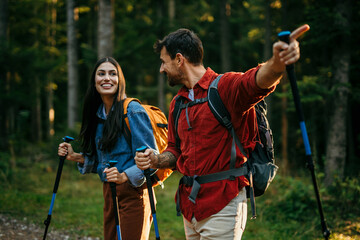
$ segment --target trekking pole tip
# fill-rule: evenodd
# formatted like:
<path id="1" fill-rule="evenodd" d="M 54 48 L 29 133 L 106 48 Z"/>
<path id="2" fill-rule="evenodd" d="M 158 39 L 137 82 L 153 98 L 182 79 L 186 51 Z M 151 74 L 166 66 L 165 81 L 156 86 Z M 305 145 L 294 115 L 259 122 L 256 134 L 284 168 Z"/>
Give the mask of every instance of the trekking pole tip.
<path id="1" fill-rule="evenodd" d="M 323 233 L 323 235 L 326 240 L 329 239 L 331 232 L 328 228 L 326 228 Z"/>

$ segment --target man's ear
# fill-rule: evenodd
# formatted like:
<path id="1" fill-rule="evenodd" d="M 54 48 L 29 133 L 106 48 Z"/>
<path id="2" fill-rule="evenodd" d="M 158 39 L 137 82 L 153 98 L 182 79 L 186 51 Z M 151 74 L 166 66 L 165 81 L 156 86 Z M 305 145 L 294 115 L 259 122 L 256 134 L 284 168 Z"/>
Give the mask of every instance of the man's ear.
<path id="1" fill-rule="evenodd" d="M 183 55 L 181 53 L 177 53 L 175 58 L 176 62 L 178 65 L 179 66 L 180 66 L 184 63 L 184 59 L 185 59 Z"/>

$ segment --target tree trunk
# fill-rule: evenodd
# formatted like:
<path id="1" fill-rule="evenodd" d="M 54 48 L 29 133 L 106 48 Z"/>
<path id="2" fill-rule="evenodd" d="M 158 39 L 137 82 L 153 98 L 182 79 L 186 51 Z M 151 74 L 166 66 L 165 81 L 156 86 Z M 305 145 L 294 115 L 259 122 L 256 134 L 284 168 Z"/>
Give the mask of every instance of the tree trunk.
<path id="1" fill-rule="evenodd" d="M 227 0 L 221 0 L 220 3 L 220 51 L 221 57 L 220 55 L 221 65 L 221 72 L 226 72 L 231 70 L 231 63 L 230 44 L 231 46 L 229 39 L 229 28 L 228 17 L 231 13 L 230 5 Z"/>
<path id="2" fill-rule="evenodd" d="M 263 54 L 263 62 L 265 62 L 271 58 L 272 50 L 271 31 L 271 11 L 270 2 L 267 0 L 264 1 L 265 9 L 265 30 Z M 267 108 L 267 116 L 270 126 L 272 126 L 272 94 L 271 94 L 266 98 Z"/>
<path id="3" fill-rule="evenodd" d="M 0 0 L 0 49 L 7 49 L 6 44 L 7 46 L 7 40 L 8 18 L 8 0 Z M 7 142 L 6 115 L 6 111 L 4 111 L 6 104 L 3 98 L 1 97 L 5 96 L 5 85 L 0 83 L 0 109 L 2 109 L 0 112 L 0 149 L 5 149 L 7 146 Z M 6 81 L 6 69 L 4 69 L 4 66 L 0 66 L 0 81 L 3 83 Z M 1 54 L 3 55 L 3 50 L 1 50 Z"/>
<path id="4" fill-rule="evenodd" d="M 281 153 L 282 159 L 281 166 L 283 174 L 286 175 L 289 173 L 288 149 L 288 130 L 289 132 L 288 123 L 287 109 L 288 103 L 288 99 L 286 96 L 287 90 L 286 86 L 289 82 L 286 73 L 284 73 L 284 77 L 281 81 L 281 90 L 284 95 L 281 99 L 281 140 L 282 138 L 281 147 Z M 286 23 L 288 10 L 287 3 L 286 1 L 283 2 L 282 15 L 282 25 L 284 29 L 283 30 L 287 29 Z"/>
<path id="5" fill-rule="evenodd" d="M 350 54 L 349 43 L 350 36 L 345 35 L 350 31 L 351 0 L 337 0 L 337 2 L 335 10 L 338 15 L 334 24 L 336 29 L 342 29 L 344 34 L 339 34 L 338 39 L 336 39 L 336 47 L 333 48 L 333 68 L 334 76 L 333 81 L 334 95 L 332 99 L 333 103 L 332 110 L 329 120 L 328 139 L 326 151 L 325 178 L 325 185 L 330 186 L 337 177 L 341 179 L 344 177 L 345 164 L 347 156 L 346 146 L 347 146 L 346 126 L 347 120 L 348 100 L 349 88 L 348 90 L 349 78 Z"/>
<path id="6" fill-rule="evenodd" d="M 77 49 L 76 32 L 74 14 L 74 10 L 75 4 L 74 0 L 67 0 L 67 54 L 68 60 L 67 58 L 68 74 L 68 98 L 67 108 L 68 116 L 67 120 L 68 124 L 68 128 L 73 129 L 75 128 L 75 124 L 77 119 L 78 105 L 77 93 L 78 91 L 78 71 L 77 64 L 78 60 Z"/>
<path id="7" fill-rule="evenodd" d="M 49 139 L 55 134 L 54 125 L 54 89 L 53 74 L 50 72 L 47 76 L 47 86 L 45 90 L 46 90 L 46 105 L 48 117 L 46 123 L 46 138 Z M 48 45 L 52 47 L 53 48 L 55 48 L 56 44 L 56 28 L 57 12 L 56 8 L 57 0 L 52 0 L 52 1 L 48 3 L 48 16 L 49 21 L 47 24 L 47 37 Z M 53 62 L 54 58 L 50 53 L 49 59 Z"/>
<path id="8" fill-rule="evenodd" d="M 7 39 L 7 34 L 8 16 L 8 0 L 0 0 L 0 41 L 3 41 Z"/>
<path id="9" fill-rule="evenodd" d="M 98 21 L 98 58 L 100 58 L 113 55 L 113 35 L 114 29 L 113 24 L 114 14 L 113 7 L 112 9 L 113 4 L 112 0 L 99 0 Z"/>
<path id="10" fill-rule="evenodd" d="M 158 106 L 162 111 L 166 111 L 165 97 L 164 93 L 165 89 L 165 80 L 164 75 L 159 72 L 158 73 L 157 77 L 158 81 Z M 161 38 L 164 33 L 163 25 L 164 21 L 163 20 L 163 15 L 164 3 L 162 0 L 158 0 L 160 1 L 157 1 L 158 6 L 157 9 L 157 13 L 159 32 L 159 37 Z M 172 26 L 175 15 L 175 0 L 170 0 L 169 3 L 168 9 L 169 19 L 169 25 Z"/>
<path id="11" fill-rule="evenodd" d="M 32 126 L 33 124 L 32 131 L 33 129 L 32 135 L 32 139 L 36 142 L 40 142 L 42 139 L 42 126 L 41 107 L 41 88 L 42 84 L 41 84 L 38 76 L 35 76 L 34 83 L 33 87 L 34 87 L 35 100 L 34 103 L 32 111 L 32 116 L 33 114 L 32 121 Z"/>
<path id="12" fill-rule="evenodd" d="M 39 73 L 35 73 L 34 80 L 34 84 L 32 85 L 33 89 L 32 90 L 34 94 L 34 99 L 32 107 L 32 138 L 34 142 L 41 142 L 42 140 L 43 134 L 42 123 L 43 125 L 42 118 L 42 102 L 41 95 L 44 84 L 43 83 L 39 78 Z M 37 34 L 40 30 L 38 25 L 35 29 L 36 33 L 35 45 L 38 46 L 40 45 L 40 34 Z M 36 16 L 39 12 L 38 6 L 37 5 L 34 9 L 34 15 Z"/>
<path id="13" fill-rule="evenodd" d="M 265 33 L 264 40 L 265 40 L 263 52 L 263 61 L 265 61 L 269 60 L 272 55 L 272 50 L 271 31 L 271 9 L 270 2 L 267 0 L 265 0 Z"/>
<path id="14" fill-rule="evenodd" d="M 175 9 L 176 5 L 175 0 L 169 0 L 168 10 L 169 16 L 169 27 L 171 28 L 174 24 L 175 15 L 176 11 L 175 12 L 176 7 Z"/>

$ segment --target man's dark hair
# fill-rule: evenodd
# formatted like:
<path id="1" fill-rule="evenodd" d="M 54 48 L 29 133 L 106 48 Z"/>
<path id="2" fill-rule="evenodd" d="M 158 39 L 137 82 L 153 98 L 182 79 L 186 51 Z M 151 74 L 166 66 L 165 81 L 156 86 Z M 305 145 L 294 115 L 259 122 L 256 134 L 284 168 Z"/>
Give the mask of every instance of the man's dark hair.
<path id="1" fill-rule="evenodd" d="M 184 28 L 181 28 L 176 31 L 171 33 L 166 36 L 161 40 L 157 40 L 154 45 L 155 52 L 160 53 L 163 47 L 165 47 L 167 51 L 171 58 L 171 60 L 175 58 L 177 53 L 181 53 L 189 62 L 195 65 L 200 65 L 203 61 L 203 48 L 202 43 L 198 36 L 192 31 Z"/>

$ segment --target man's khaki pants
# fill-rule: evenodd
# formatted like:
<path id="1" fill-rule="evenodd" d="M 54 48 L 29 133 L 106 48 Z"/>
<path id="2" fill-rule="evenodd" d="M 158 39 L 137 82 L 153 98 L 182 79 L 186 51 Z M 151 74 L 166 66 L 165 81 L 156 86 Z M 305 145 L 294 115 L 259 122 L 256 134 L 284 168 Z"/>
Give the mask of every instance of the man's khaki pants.
<path id="1" fill-rule="evenodd" d="M 240 240 L 244 231 L 247 219 L 247 207 L 246 190 L 244 187 L 235 198 L 231 200 L 227 206 L 217 213 L 203 220 L 198 221 L 193 217 L 190 222 L 183 217 L 186 240 Z"/>

